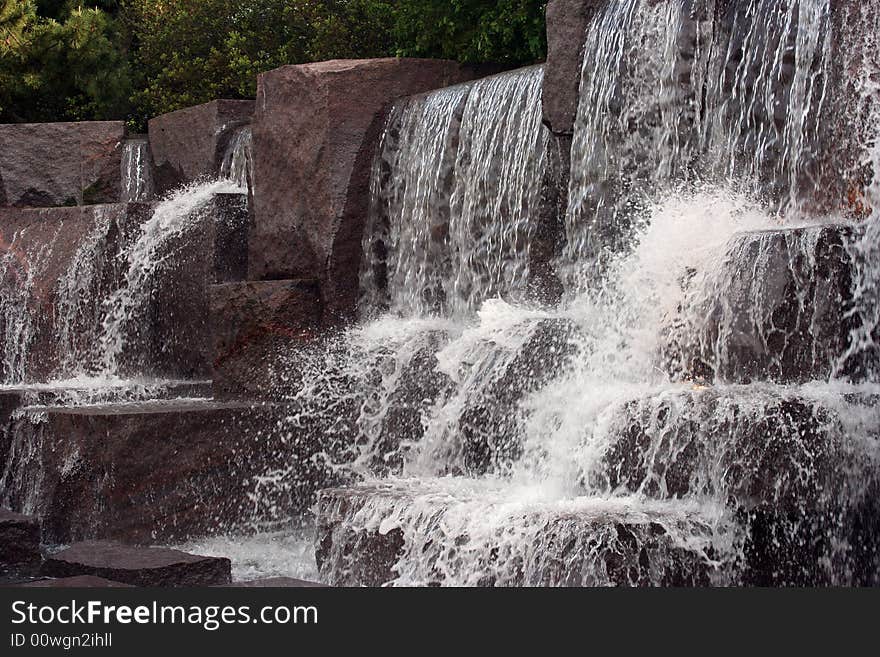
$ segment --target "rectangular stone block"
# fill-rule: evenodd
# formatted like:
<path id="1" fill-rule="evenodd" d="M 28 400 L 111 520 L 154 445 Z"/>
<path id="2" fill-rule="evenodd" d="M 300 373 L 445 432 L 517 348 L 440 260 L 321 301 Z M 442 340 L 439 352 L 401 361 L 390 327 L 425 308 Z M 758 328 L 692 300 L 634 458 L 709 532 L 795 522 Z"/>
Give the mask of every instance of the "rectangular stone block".
<path id="1" fill-rule="evenodd" d="M 253 129 L 254 151 L 254 224 L 250 235 L 249 272 L 253 280 L 315 278 L 323 284 L 328 317 L 336 318 L 352 313 L 350 287 L 356 285 L 363 229 L 368 212 L 370 172 L 375 148 L 381 135 L 386 112 L 393 100 L 470 79 L 474 74 L 451 61 L 407 59 L 380 59 L 372 60 L 340 60 L 280 68 L 261 75 L 258 80 L 258 97 Z"/>
<path id="2" fill-rule="evenodd" d="M 289 435 L 290 440 L 280 441 L 274 432 L 291 410 L 281 405 L 219 403 L 208 400 L 173 400 L 73 408 L 49 407 L 26 411 L 6 428 L 7 448 L 0 451 L 0 504 L 39 517 L 47 543 L 65 544 L 83 540 L 108 539 L 137 544 L 179 543 L 209 535 L 251 530 L 265 522 L 287 522 L 305 512 L 313 502 L 315 489 L 327 485 L 326 472 L 314 463 L 314 454 L 321 448 L 318 439 Z M 263 479 L 281 471 L 289 472 L 289 486 L 262 488 Z"/>
<path id="3" fill-rule="evenodd" d="M 41 207 L 83 205 L 118 202 L 121 197 L 121 162 L 125 129 L 122 121 L 30 124 L 0 124 L 0 206 Z"/>
<path id="4" fill-rule="evenodd" d="M 236 129 L 249 123 L 254 110 L 254 102 L 249 100 L 218 100 L 154 117 L 149 122 L 149 140 L 156 171 L 155 185 L 157 193 L 163 193 L 175 187 L 203 177 L 216 176 L 219 172 L 225 150 Z"/>

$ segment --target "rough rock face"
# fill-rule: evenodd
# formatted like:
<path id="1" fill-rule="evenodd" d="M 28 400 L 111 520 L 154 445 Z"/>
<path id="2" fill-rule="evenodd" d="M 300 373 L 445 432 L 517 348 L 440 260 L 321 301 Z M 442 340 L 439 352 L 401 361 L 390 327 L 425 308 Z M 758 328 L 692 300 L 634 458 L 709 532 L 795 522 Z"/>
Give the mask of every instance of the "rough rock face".
<path id="1" fill-rule="evenodd" d="M 6 429 L 10 444 L 0 477 L 0 500 L 11 509 L 24 510 L 40 518 L 47 544 L 105 538 L 133 543 L 182 542 L 191 538 L 249 527 L 256 521 L 286 519 L 305 510 L 312 502 L 315 488 L 326 484 L 318 467 L 310 460 L 318 447 L 297 439 L 286 443 L 273 438 L 276 425 L 290 412 L 283 407 L 224 404 L 194 400 L 165 401 L 76 408 L 53 408 L 42 412 L 26 413 Z M 268 512 L 252 497 L 258 485 L 257 479 L 269 471 L 287 467 L 298 480 L 283 500 L 275 500 Z"/>
<path id="2" fill-rule="evenodd" d="M 317 509 L 318 528 L 316 560 L 324 578 L 334 586 L 380 586 L 395 582 L 401 576 L 405 585 L 433 586 L 470 584 L 484 586 L 707 586 L 713 569 L 702 555 L 683 548 L 674 533 L 686 527 L 698 535 L 706 531 L 699 522 L 648 514 L 604 513 L 550 510 L 513 515 L 499 527 L 488 529 L 487 538 L 460 534 L 443 523 L 445 514 L 461 515 L 456 498 L 440 496 L 433 503 L 418 499 L 419 490 L 409 491 L 380 486 L 367 485 L 345 489 L 330 489 L 320 492 Z M 472 560 L 475 552 L 487 555 Z"/>
<path id="3" fill-rule="evenodd" d="M 247 274 L 249 212 L 247 194 L 217 194 L 212 201 L 209 211 L 215 214 L 214 259 L 214 283 L 223 283 L 246 280 Z"/>
<path id="4" fill-rule="evenodd" d="M 578 103 L 583 54 L 583 47 L 587 28 L 599 8 L 606 4 L 607 0 L 550 0 L 546 10 L 548 50 L 544 81 L 543 101 L 544 105 L 544 121 L 556 135 L 572 135 Z"/>
<path id="5" fill-rule="evenodd" d="M 77 123 L 15 124 L 0 125 L 0 205 L 45 207 L 119 202 L 121 193 L 121 160 L 125 128 L 123 122 L 81 122 Z"/>
<path id="6" fill-rule="evenodd" d="M 2 297 L 7 310 L 0 322 L 0 349 L 5 355 L 2 375 L 5 381 L 15 381 L 25 372 L 29 380 L 43 380 L 53 372 L 59 363 L 59 326 L 65 322 L 76 323 L 76 319 L 57 311 L 60 281 L 76 266 L 79 250 L 90 242 L 102 216 L 107 216 L 115 227 L 126 227 L 134 231 L 140 223 L 149 217 L 149 206 L 115 204 L 74 208 L 50 208 L 44 209 L 0 208 L 0 256 L 5 264 L 0 274 L 3 283 Z M 97 288 L 112 276 L 114 255 L 121 244 L 121 231 L 108 229 L 93 252 L 89 254 L 89 266 L 102 271 L 92 282 Z M 10 312 L 15 305 L 28 311 L 17 316 Z M 90 285 L 82 273 L 77 275 L 78 285 Z"/>
<path id="7" fill-rule="evenodd" d="M 404 59 L 380 59 L 372 60 L 340 60 L 297 66 L 287 66 L 259 75 L 257 108 L 253 125 L 254 155 L 254 223 L 251 233 L 249 269 L 251 279 L 320 278 L 329 317 L 352 314 L 356 298 L 362 235 L 369 204 L 369 181 L 374 148 L 380 136 L 386 110 L 393 100 L 466 80 L 473 75 L 452 61 Z"/>
<path id="8" fill-rule="evenodd" d="M 877 399 L 857 395 L 809 397 L 809 388 L 799 395 L 788 388 L 756 385 L 665 394 L 636 400 L 620 409 L 610 424 L 612 438 L 601 467 L 588 476 L 593 488 L 657 499 L 714 499 L 725 506 L 738 525 L 740 552 L 727 557 L 735 582 L 753 585 L 876 585 L 880 566 L 880 528 L 877 523 L 878 453 L 876 447 L 855 437 L 865 435 L 865 427 L 878 426 Z"/>
<path id="9" fill-rule="evenodd" d="M 151 150 L 156 169 L 155 185 L 157 193 L 161 194 L 175 187 L 204 176 L 213 176 L 218 173 L 228 143 L 236 128 L 249 123 L 254 110 L 254 101 L 240 100 L 217 100 L 211 102 L 162 115 L 149 120 L 149 134 Z"/>
<path id="10" fill-rule="evenodd" d="M 121 583 L 144 587 L 184 587 L 221 585 L 231 582 L 231 563 L 229 559 L 194 555 L 171 549 L 150 547 L 131 547 L 104 541 L 94 541 L 75 544 L 49 557 L 42 566 L 41 573 L 47 576 L 63 578 L 84 575 L 89 575 Z"/>
<path id="11" fill-rule="evenodd" d="M 863 321 L 854 297 L 859 268 L 851 252 L 862 231 L 847 225 L 829 225 L 805 228 L 744 233 L 732 242 L 716 278 L 702 282 L 701 289 L 690 290 L 693 301 L 673 323 L 666 354 L 672 374 L 690 379 L 748 383 L 753 381 L 804 382 L 838 376 L 860 379 L 876 365 L 877 355 L 873 349 L 862 350 L 851 344 Z"/>
<path id="12" fill-rule="evenodd" d="M 217 398 L 243 398 L 256 399 L 277 397 L 280 390 L 290 386 L 289 377 L 295 376 L 287 362 L 279 359 L 280 354 L 293 352 L 298 348 L 315 341 L 321 324 L 322 305 L 317 282 L 313 280 L 277 281 L 233 283 L 212 286 L 210 291 L 214 352 L 214 393 Z"/>
<path id="13" fill-rule="evenodd" d="M 30 572 L 41 563 L 40 543 L 41 537 L 40 526 L 35 518 L 16 513 L 0 508 L 0 575 L 10 572 Z"/>
<path id="14" fill-rule="evenodd" d="M 139 238 L 141 226 L 153 216 L 153 204 L 130 203 L 74 208 L 0 208 L 0 301 L 5 309 L 0 315 L 0 351 L 3 355 L 0 374 L 5 382 L 44 381 L 58 374 L 64 357 L 74 355 L 82 367 L 99 367 L 96 345 L 100 331 L 99 321 L 107 309 L 101 304 L 124 285 L 128 265 L 126 251 Z M 191 231 L 166 246 L 169 251 L 160 253 L 163 265 L 154 272 L 145 301 L 136 308 L 139 314 L 126 329 L 128 344 L 118 365 L 123 372 L 171 377 L 210 378 L 212 355 L 208 286 L 218 281 L 239 280 L 246 276 L 248 214 L 245 194 L 220 194 L 199 211 L 203 228 Z"/>

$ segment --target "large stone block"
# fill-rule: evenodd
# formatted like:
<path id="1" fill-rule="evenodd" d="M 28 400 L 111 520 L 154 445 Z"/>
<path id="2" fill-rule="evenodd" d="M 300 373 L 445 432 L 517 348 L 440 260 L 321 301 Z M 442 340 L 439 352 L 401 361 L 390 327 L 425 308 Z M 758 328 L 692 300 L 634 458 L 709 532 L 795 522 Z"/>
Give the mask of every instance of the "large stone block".
<path id="1" fill-rule="evenodd" d="M 154 215 L 155 205 L 136 203 L 49 209 L 0 208 L 0 345 L 2 382 L 15 384 L 39 382 L 104 367 L 102 346 L 103 322 L 116 307 L 106 304 L 110 300 L 131 299 L 118 328 L 126 345 L 116 364 L 120 375 L 149 375 L 173 378 L 210 378 L 213 359 L 209 315 L 208 286 L 221 281 L 240 280 L 246 277 L 248 209 L 245 194 L 218 194 L 188 217 L 178 217 L 187 228 L 164 240 L 150 232 L 151 243 L 145 244 L 142 228 Z M 130 254 L 156 247 L 152 269 L 146 277 L 131 267 Z"/>
<path id="2" fill-rule="evenodd" d="M 321 325 L 322 305 L 317 281 L 312 280 L 279 281 L 232 283 L 212 286 L 210 291 L 214 352 L 214 393 L 217 398 L 237 398 L 262 399 L 278 397 L 295 385 L 297 371 L 290 361 L 309 344 L 316 342 Z"/>
<path id="3" fill-rule="evenodd" d="M 231 581 L 231 563 L 229 559 L 188 554 L 177 550 L 153 547 L 132 547 L 104 541 L 93 541 L 75 544 L 48 557 L 41 570 L 42 574 L 53 577 L 64 578 L 79 576 L 91 576 L 125 584 L 146 587 L 180 587 L 211 586 L 227 584 Z"/>
<path id="4" fill-rule="evenodd" d="M 257 109 L 253 125 L 254 153 L 254 223 L 251 233 L 249 272 L 252 279 L 318 278 L 321 282 L 329 318 L 352 314 L 362 249 L 362 234 L 369 207 L 369 182 L 374 151 L 380 137 L 386 112 L 393 100 L 463 81 L 474 75 L 450 60 L 380 59 L 375 60 L 339 60 L 277 69 L 259 76 Z"/>
<path id="5" fill-rule="evenodd" d="M 864 230 L 842 224 L 790 229 L 747 232 L 734 237 L 716 273 L 695 271 L 692 279 L 684 282 L 687 297 L 679 315 L 671 323 L 666 354 L 671 374 L 693 380 L 714 380 L 739 383 L 766 380 L 781 382 L 804 382 L 835 377 L 863 380 L 878 370 L 877 326 L 872 324 L 872 308 L 862 306 L 870 301 L 871 282 L 859 255 L 859 241 L 864 239 Z"/>
<path id="6" fill-rule="evenodd" d="M 45 207 L 119 202 L 121 193 L 121 162 L 125 129 L 123 122 L 83 122 L 79 123 L 15 124 L 0 125 L 0 205 Z"/>
<path id="7" fill-rule="evenodd" d="M 556 135 L 572 135 L 579 99 L 579 91 L 583 61 L 583 49 L 587 29 L 599 8 L 606 4 L 608 0 L 551 0 L 547 5 L 546 13 L 548 49 L 543 91 L 544 121 Z"/>
<path id="8" fill-rule="evenodd" d="M 697 516 L 619 506 L 573 502 L 527 508 L 476 497 L 448 488 L 450 481 L 438 482 L 401 482 L 322 491 L 318 498 L 316 559 L 323 578 L 334 586 L 381 586 L 391 584 L 425 586 L 705 586 L 711 583 L 715 570 L 708 557 L 697 548 L 710 533 L 710 527 Z M 476 518 L 480 529 L 460 522 L 467 517 Z M 683 542 L 682 536 L 690 537 L 692 549 Z"/>
<path id="9" fill-rule="evenodd" d="M 149 140 L 156 171 L 155 185 L 157 193 L 163 193 L 175 187 L 206 176 L 216 176 L 219 172 L 226 149 L 236 129 L 250 122 L 254 109 L 254 102 L 246 100 L 218 100 L 158 116 L 149 121 Z"/>
<path id="10" fill-rule="evenodd" d="M 108 539 L 141 544 L 178 543 L 212 534 L 250 530 L 261 522 L 289 521 L 312 505 L 315 490 L 330 480 L 313 456 L 320 450 L 320 436 L 299 436 L 291 428 L 280 434 L 275 430 L 291 411 L 283 406 L 224 404 L 203 400 L 174 400 L 162 402 L 111 404 L 74 408 L 38 408 L 26 412 L 7 427 L 8 447 L 0 475 L 0 501 L 13 510 L 24 511 L 41 519 L 45 542 L 63 544 L 81 540 Z M 263 505 L 260 484 L 269 472 L 290 472 L 286 487 Z"/>

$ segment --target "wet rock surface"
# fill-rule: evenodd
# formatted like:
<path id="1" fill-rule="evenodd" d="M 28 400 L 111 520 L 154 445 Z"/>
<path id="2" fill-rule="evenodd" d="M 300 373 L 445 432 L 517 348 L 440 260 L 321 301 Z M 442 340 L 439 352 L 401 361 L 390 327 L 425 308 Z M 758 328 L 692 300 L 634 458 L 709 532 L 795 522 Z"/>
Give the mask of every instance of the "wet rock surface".
<path id="1" fill-rule="evenodd" d="M 313 442 L 266 445 L 267 438 L 288 412 L 282 407 L 191 400 L 107 405 L 81 408 L 55 408 L 26 413 L 7 428 L 8 454 L 0 483 L 0 497 L 13 508 L 29 508 L 42 522 L 45 542 L 59 544 L 101 537 L 133 543 L 177 542 L 251 526 L 255 522 L 302 514 L 312 502 L 315 488 L 321 484 L 322 471 L 310 459 L 317 448 Z M 274 500 L 271 509 L 256 508 L 251 497 L 264 473 L 293 464 L 295 482 L 283 497 Z"/>
<path id="2" fill-rule="evenodd" d="M 171 549 L 150 547 L 132 547 L 105 541 L 93 541 L 75 544 L 48 557 L 40 570 L 43 575 L 60 578 L 89 575 L 125 584 L 144 587 L 187 587 L 226 584 L 231 581 L 231 564 L 229 559 L 194 555 Z"/>
<path id="3" fill-rule="evenodd" d="M 233 283 L 211 286 L 211 313 L 213 325 L 214 393 L 217 398 L 278 399 L 296 387 L 298 379 L 295 365 L 279 359 L 279 355 L 288 353 L 293 360 L 300 356 L 307 358 L 308 346 L 317 341 L 323 306 L 317 282 L 313 280 L 275 281 Z"/>
<path id="4" fill-rule="evenodd" d="M 687 315 L 673 320 L 672 339 L 667 351 L 671 372 L 693 380 L 717 380 L 735 383 L 766 381 L 795 383 L 839 377 L 860 380 L 874 368 L 878 357 L 875 349 L 860 349 L 853 342 L 862 321 L 854 306 L 858 262 L 853 261 L 853 246 L 861 233 L 861 228 L 847 225 L 828 225 L 803 228 L 745 233 L 733 240 L 715 281 L 708 284 L 704 299 L 697 299 Z"/>
<path id="5" fill-rule="evenodd" d="M 583 49 L 588 27 L 607 0 L 550 0 L 546 11 L 548 48 L 543 97 L 544 122 L 557 135 L 572 135 L 579 99 L 580 76 L 583 63 Z"/>
<path id="6" fill-rule="evenodd" d="M 0 508 L 0 574 L 22 574 L 34 571 L 41 561 L 40 543 L 41 539 L 40 527 L 36 518 L 12 512 L 6 509 Z"/>
<path id="7" fill-rule="evenodd" d="M 442 518 L 457 515 L 455 499 L 429 502 L 419 499 L 420 487 L 408 490 L 395 485 L 365 485 L 359 487 L 321 491 L 318 504 L 318 534 L 316 557 L 322 576 L 334 586 L 380 586 L 393 583 L 424 586 L 459 585 L 498 586 L 708 586 L 714 570 L 706 556 L 683 548 L 669 527 L 679 530 L 684 523 L 699 535 L 709 532 L 698 520 L 682 522 L 678 517 L 638 517 L 634 514 L 558 511 L 513 513 L 507 522 L 503 522 L 486 536 L 477 537 L 458 532 Z M 527 541 L 508 540 L 529 525 Z M 490 515 L 495 511 L 488 507 L 482 511 Z"/>

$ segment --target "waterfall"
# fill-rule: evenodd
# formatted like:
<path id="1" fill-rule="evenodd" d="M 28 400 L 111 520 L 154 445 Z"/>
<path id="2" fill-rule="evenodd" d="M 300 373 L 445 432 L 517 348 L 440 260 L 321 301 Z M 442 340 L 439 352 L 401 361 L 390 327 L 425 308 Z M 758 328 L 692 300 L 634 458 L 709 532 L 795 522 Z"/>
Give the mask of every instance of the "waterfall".
<path id="1" fill-rule="evenodd" d="M 171 257 L 187 246 L 187 237 L 205 235 L 207 222 L 213 221 L 211 215 L 203 211 L 215 194 L 234 192 L 239 189 L 235 184 L 225 180 L 182 187 L 156 205 L 149 219 L 140 226 L 139 232 L 124 254 L 124 265 L 121 283 L 103 302 L 101 329 L 97 342 L 97 349 L 100 356 L 99 373 L 105 377 L 117 377 L 124 374 L 122 358 L 127 351 L 136 351 L 136 341 L 150 335 L 150 317 L 146 315 L 157 275 Z"/>
<path id="2" fill-rule="evenodd" d="M 373 206 L 364 243 L 362 282 L 365 321 L 295 364 L 304 384 L 291 397 L 290 435 L 320 435 L 326 442 L 321 464 L 343 488 L 318 492 L 318 561 L 324 577 L 336 584 L 463 585 L 876 584 L 880 579 L 880 540 L 875 529 L 880 448 L 877 288 L 878 169 L 868 175 L 865 150 L 876 146 L 873 32 L 833 14 L 829 0 L 731 2 L 624 0 L 602 5 L 586 36 L 562 259 L 568 295 L 556 308 L 531 307 L 522 293 L 547 137 L 527 109 L 540 93 L 540 68 L 403 100 L 389 118 L 373 174 Z M 830 57 L 834 20 L 852 31 L 845 51 Z M 834 130 L 842 133 L 838 148 L 828 148 Z M 291 482 L 295 467 L 272 480 Z"/>
<path id="3" fill-rule="evenodd" d="M 253 167 L 252 138 L 252 131 L 249 125 L 236 130 L 230 138 L 222 160 L 219 176 L 221 180 L 227 180 L 233 182 L 238 189 L 246 191 L 250 188 Z"/>
<path id="4" fill-rule="evenodd" d="M 392 110 L 372 173 L 373 202 L 365 236 L 365 265 L 361 275 L 363 308 L 389 309 L 402 314 L 468 315 L 485 300 L 496 296 L 523 299 L 529 275 L 529 245 L 536 226 L 540 189 L 538 182 L 544 174 L 548 135 L 541 123 L 542 67 L 535 67 L 408 99 Z"/>
<path id="5" fill-rule="evenodd" d="M 761 201 L 773 213 L 795 217 L 830 202 L 822 197 L 824 133 L 831 66 L 830 0 L 779 2 L 756 0 L 718 5 L 713 0 L 655 3 L 644 0 L 627 0 L 607 5 L 587 38 L 574 142 L 567 222 L 569 262 L 600 270 L 605 262 L 630 241 L 630 231 L 645 219 L 644 208 L 649 199 L 664 188 L 703 183 L 728 186 Z"/>
<path id="6" fill-rule="evenodd" d="M 129 139 L 125 141 L 122 154 L 121 168 L 122 182 L 122 194 L 121 201 L 126 202 L 147 202 L 153 199 L 154 193 L 152 169 L 150 156 L 149 143 L 144 137 L 143 139 Z"/>
<path id="7" fill-rule="evenodd" d="M 0 335 L 2 339 L 2 383 L 7 384 L 18 384 L 29 380 L 30 364 L 30 350 L 37 333 L 37 310 L 46 292 L 38 287 L 44 278 L 56 243 L 63 227 L 59 226 L 43 240 L 37 239 L 32 241 L 28 239 L 31 233 L 41 234 L 39 227 L 24 227 L 16 230 L 8 241 L 0 234 L 0 269 Z"/>

